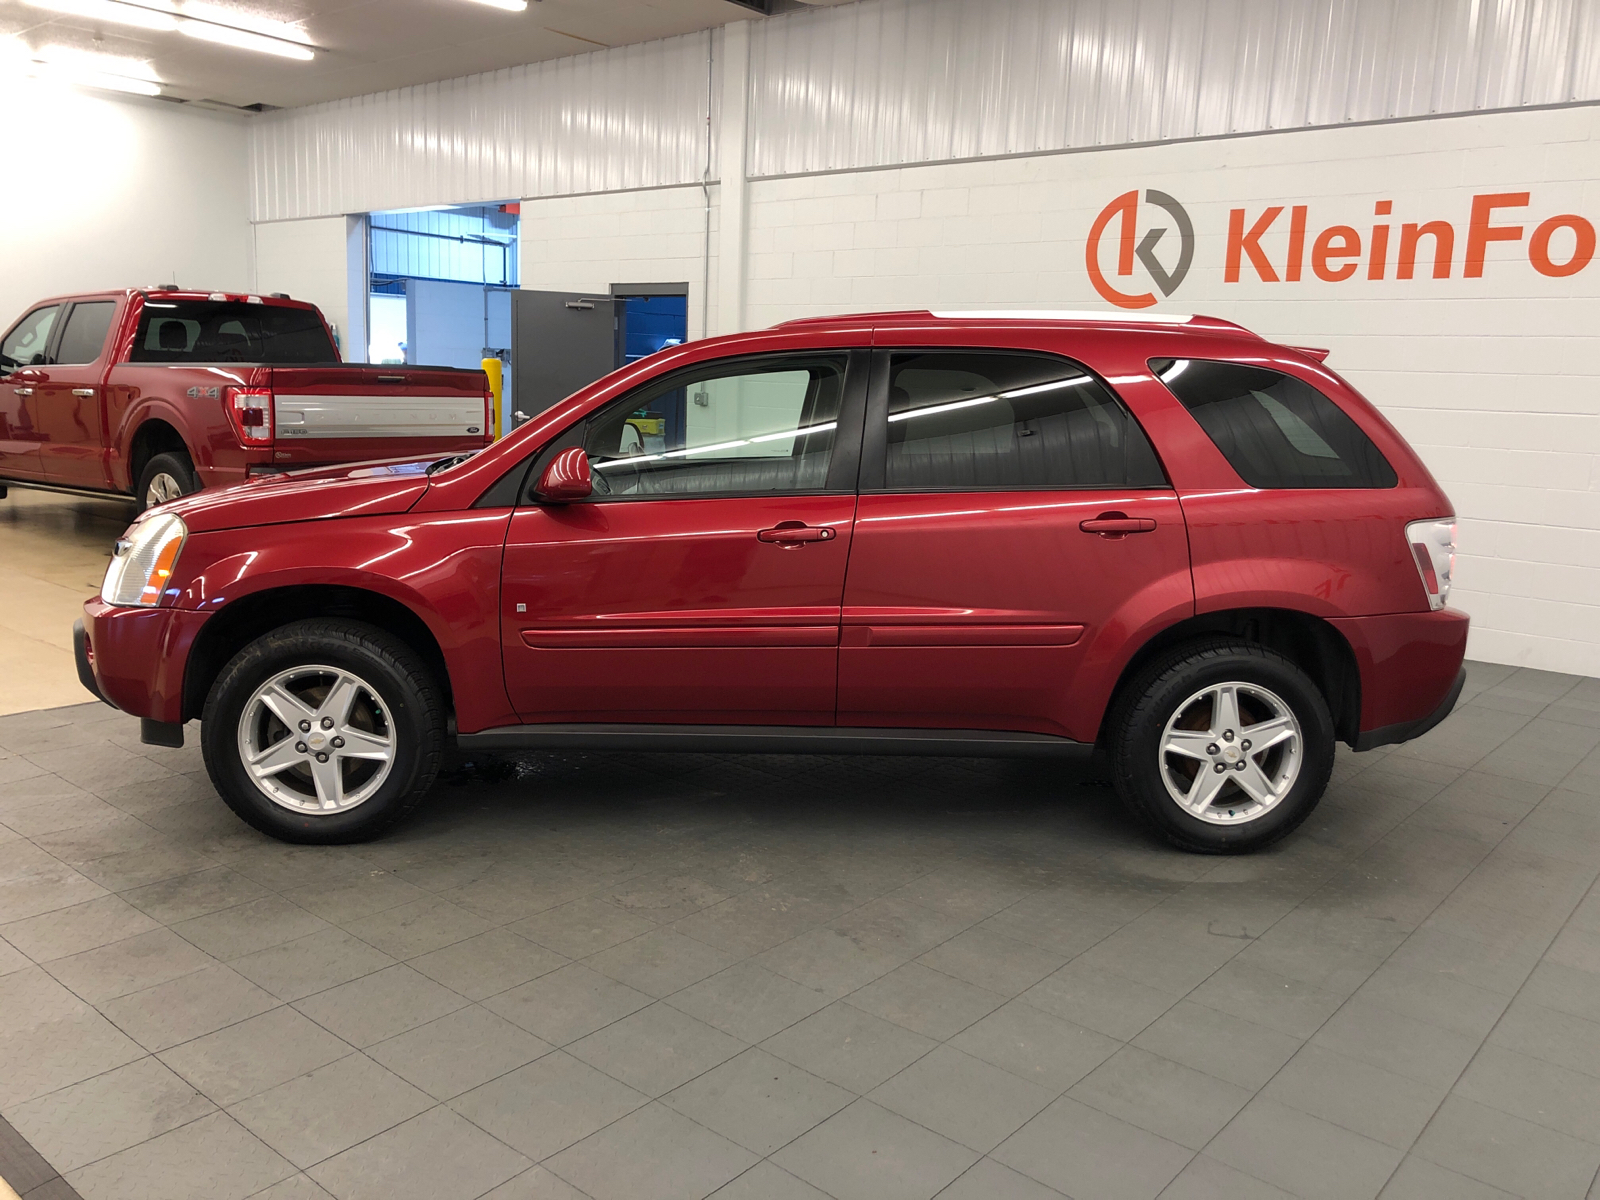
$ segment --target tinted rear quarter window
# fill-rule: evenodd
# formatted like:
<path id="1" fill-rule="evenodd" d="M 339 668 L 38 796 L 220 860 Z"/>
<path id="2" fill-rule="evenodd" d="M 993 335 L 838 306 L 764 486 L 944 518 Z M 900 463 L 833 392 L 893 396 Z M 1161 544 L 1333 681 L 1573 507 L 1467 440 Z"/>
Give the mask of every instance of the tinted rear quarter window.
<path id="1" fill-rule="evenodd" d="M 1094 375 L 1069 360 L 1037 355 L 972 351 L 895 352 L 890 361 L 884 486 L 890 491 L 1027 488 L 1164 487 L 1168 485 L 1151 445 L 1135 419 Z"/>
<path id="2" fill-rule="evenodd" d="M 1230 362 L 1193 359 L 1155 359 L 1148 365 L 1188 410 L 1246 483 L 1259 489 L 1358 488 L 1391 488 L 1398 482 L 1394 469 L 1358 425 L 1336 404 L 1307 382 L 1271 369 Z"/>
<path id="3" fill-rule="evenodd" d="M 274 365 L 338 363 L 338 354 L 316 311 L 304 308 L 228 301 L 150 301 L 146 302 L 129 360 L 136 362 L 172 363 L 193 362 L 244 362 Z"/>
<path id="4" fill-rule="evenodd" d="M 116 307 L 113 301 L 81 303 L 73 305 L 62 334 L 55 357 L 56 363 L 81 365 L 95 362 L 101 355 Z"/>

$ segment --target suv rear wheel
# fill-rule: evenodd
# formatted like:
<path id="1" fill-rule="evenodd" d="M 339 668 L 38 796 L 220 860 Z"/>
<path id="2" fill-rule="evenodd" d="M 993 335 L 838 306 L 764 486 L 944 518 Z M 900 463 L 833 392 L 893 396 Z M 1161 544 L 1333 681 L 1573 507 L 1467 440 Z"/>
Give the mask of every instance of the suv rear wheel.
<path id="1" fill-rule="evenodd" d="M 1334 729 L 1326 702 L 1312 681 L 1289 659 L 1255 644 L 1221 638 L 1177 648 L 1134 678 L 1112 718 L 1111 749 L 1115 784 L 1124 801 L 1150 828 L 1183 849 L 1213 853 L 1239 853 L 1261 849 L 1288 834 L 1309 816 L 1326 788 L 1334 757 Z"/>
<path id="2" fill-rule="evenodd" d="M 357 842 L 377 836 L 418 806 L 439 770 L 445 735 L 444 702 L 425 665 L 404 643 L 379 629 L 348 620 L 315 619 L 292 623 L 267 633 L 244 648 L 221 672 L 206 701 L 202 730 L 203 755 L 212 782 L 234 813 L 259 830 L 284 841 L 327 844 Z"/>

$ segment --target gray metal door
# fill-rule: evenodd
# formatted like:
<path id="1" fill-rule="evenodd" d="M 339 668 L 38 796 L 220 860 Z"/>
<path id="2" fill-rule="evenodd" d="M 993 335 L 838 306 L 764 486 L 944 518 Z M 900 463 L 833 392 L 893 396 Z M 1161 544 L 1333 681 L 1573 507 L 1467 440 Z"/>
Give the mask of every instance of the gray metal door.
<path id="1" fill-rule="evenodd" d="M 614 307 L 610 297 L 556 292 L 519 290 L 512 292 L 512 389 L 517 411 L 532 417 L 614 369 L 615 355 Z"/>

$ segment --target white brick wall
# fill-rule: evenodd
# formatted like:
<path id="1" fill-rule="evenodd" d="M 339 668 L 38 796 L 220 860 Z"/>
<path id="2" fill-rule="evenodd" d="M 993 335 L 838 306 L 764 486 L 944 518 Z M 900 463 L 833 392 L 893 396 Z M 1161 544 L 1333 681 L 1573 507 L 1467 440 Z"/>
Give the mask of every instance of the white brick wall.
<path id="1" fill-rule="evenodd" d="M 1565 279 L 1542 276 L 1527 261 L 1527 240 L 1538 221 L 1573 212 L 1600 226 L 1600 108 L 1576 107 L 1034 157 L 750 182 L 745 325 L 753 327 L 820 312 L 902 308 L 1107 307 L 1091 286 L 1084 263 L 1086 234 L 1103 205 L 1127 190 L 1157 188 L 1182 201 L 1196 226 L 1195 262 L 1185 282 L 1157 310 L 1205 312 L 1239 321 L 1271 339 L 1332 348 L 1330 363 L 1374 400 L 1417 447 L 1451 495 L 1461 520 L 1456 602 L 1474 616 L 1472 656 L 1600 676 L 1600 259 Z M 523 286 L 596 289 L 625 280 L 702 279 L 703 213 L 698 188 L 530 202 L 524 205 Z M 1261 283 L 1246 260 L 1239 283 L 1224 282 L 1228 211 L 1244 206 L 1248 223 L 1276 203 L 1287 209 L 1261 245 L 1282 268 L 1290 205 L 1310 206 L 1304 281 Z M 1349 224 L 1366 240 L 1375 221 L 1392 226 L 1387 277 L 1328 283 L 1311 277 L 1310 242 L 1328 224 Z M 1522 243 L 1491 242 L 1482 279 L 1464 279 L 1462 263 L 1473 194 L 1531 191 L 1529 208 L 1496 213 L 1495 223 L 1524 225 Z M 1416 280 L 1394 278 L 1401 223 L 1452 221 L 1457 238 L 1451 279 L 1431 279 L 1431 240 L 1424 239 Z M 1150 283 L 1138 267 L 1119 287 L 1142 292 Z M 1170 267 L 1176 250 L 1171 233 L 1157 249 Z M 691 333 L 698 327 L 699 295 L 691 292 Z M 1392 216 L 1373 215 L 1381 200 L 1393 201 Z M 1156 223 L 1146 210 L 1139 231 Z"/>
<path id="2" fill-rule="evenodd" d="M 350 264 L 347 249 L 347 217 L 335 217 L 257 224 L 251 227 L 254 240 L 254 290 L 263 293 L 282 292 L 317 305 L 339 334 L 344 361 L 365 362 L 369 352 L 360 329 L 353 341 L 350 314 L 352 295 Z M 359 300 L 362 291 L 358 268 L 355 295 Z M 358 326 L 364 322 L 364 314 L 358 313 Z"/>
<path id="3" fill-rule="evenodd" d="M 710 277 L 710 328 L 717 328 L 717 187 L 711 187 L 710 271 L 706 270 L 706 212 L 704 192 L 699 186 L 523 201 L 519 233 L 521 286 L 528 289 L 608 294 L 611 283 L 689 283 L 688 324 L 690 338 L 705 336 L 705 280 Z"/>

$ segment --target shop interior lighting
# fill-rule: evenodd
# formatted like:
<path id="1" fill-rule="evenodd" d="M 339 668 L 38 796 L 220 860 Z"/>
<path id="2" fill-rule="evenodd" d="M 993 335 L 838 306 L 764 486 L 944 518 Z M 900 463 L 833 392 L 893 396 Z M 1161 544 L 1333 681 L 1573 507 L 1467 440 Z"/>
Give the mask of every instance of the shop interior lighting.
<path id="1" fill-rule="evenodd" d="M 527 0 L 473 0 L 473 2 L 512 12 L 526 12 L 528 5 Z"/>
<path id="2" fill-rule="evenodd" d="M 62 14 L 132 26 L 158 32 L 179 32 L 197 39 L 231 47 L 305 61 L 316 57 L 305 33 L 298 26 L 202 2 L 178 4 L 171 0 L 22 0 L 30 6 Z"/>
<path id="3" fill-rule="evenodd" d="M 63 81 L 86 87 L 150 96 L 161 95 L 160 81 L 146 61 L 98 54 L 57 46 L 48 46 L 33 53 L 28 72 L 40 79 Z"/>

